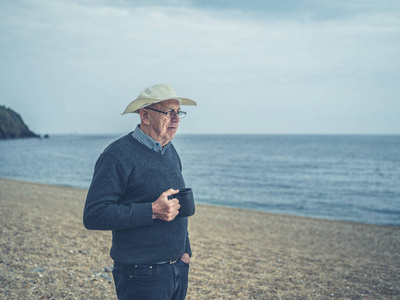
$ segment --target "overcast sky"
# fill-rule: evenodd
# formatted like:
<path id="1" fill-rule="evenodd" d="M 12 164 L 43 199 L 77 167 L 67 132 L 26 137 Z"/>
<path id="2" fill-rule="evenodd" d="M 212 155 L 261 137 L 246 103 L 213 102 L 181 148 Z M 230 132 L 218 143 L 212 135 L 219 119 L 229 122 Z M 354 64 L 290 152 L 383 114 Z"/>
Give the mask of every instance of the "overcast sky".
<path id="1" fill-rule="evenodd" d="M 158 83 L 170 83 L 180 96 L 197 100 L 198 107 L 181 107 L 189 113 L 180 126 L 180 133 L 372 134 L 400 134 L 400 0 L 353 1 L 295 0 L 280 1 L 196 0 L 144 1 L 68 0 L 0 0 L 0 104 L 18 111 L 32 131 L 40 134 L 71 133 L 112 133 L 123 134 L 133 129 L 140 119 L 137 114 L 119 115 L 125 108 L 145 87 Z"/>

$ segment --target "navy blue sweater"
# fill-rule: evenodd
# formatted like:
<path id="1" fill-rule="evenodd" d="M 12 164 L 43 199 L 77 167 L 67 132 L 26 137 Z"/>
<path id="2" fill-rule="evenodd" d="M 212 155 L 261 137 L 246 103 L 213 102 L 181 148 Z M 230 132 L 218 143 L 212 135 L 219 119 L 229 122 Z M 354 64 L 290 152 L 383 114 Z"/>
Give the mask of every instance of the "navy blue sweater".
<path id="1" fill-rule="evenodd" d="M 152 219 L 152 203 L 164 192 L 171 188 L 180 190 L 186 187 L 182 175 L 182 166 L 178 155 L 172 144 L 163 155 L 151 149 L 142 144 L 128 134 L 109 145 L 100 156 L 96 164 L 92 181 L 86 200 L 83 217 L 84 224 L 87 229 L 98 230 L 112 230 L 113 239 L 110 254 L 112 259 L 120 263 L 131 264 L 148 264 L 180 258 L 185 253 L 191 254 L 190 244 L 187 229 L 188 221 L 186 217 L 177 217 L 172 221 L 168 222 L 157 219 Z"/>

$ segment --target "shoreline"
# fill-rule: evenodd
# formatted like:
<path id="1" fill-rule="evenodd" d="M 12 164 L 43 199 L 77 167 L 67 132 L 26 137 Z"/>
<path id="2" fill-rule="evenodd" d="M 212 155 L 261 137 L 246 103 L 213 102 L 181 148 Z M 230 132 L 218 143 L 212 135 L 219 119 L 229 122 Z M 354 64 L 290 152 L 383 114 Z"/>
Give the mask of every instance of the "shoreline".
<path id="1" fill-rule="evenodd" d="M 242 210 L 251 213 L 251 212 L 260 213 L 285 217 L 302 218 L 314 220 L 326 221 L 333 222 L 340 222 L 354 224 L 368 225 L 372 226 L 395 227 L 400 228 L 400 225 L 392 224 L 386 224 L 370 223 L 339 219 L 331 218 L 326 218 L 314 216 L 310 216 L 297 214 L 287 214 L 278 212 L 274 212 L 249 208 L 231 206 L 227 205 L 212 204 L 204 203 L 196 203 L 196 206 L 213 207 L 224 209 Z M 0 177 L 0 180 L 11 181 L 22 183 L 55 187 L 76 189 L 78 190 L 87 191 L 87 188 L 85 188 L 68 185 L 52 184 L 39 182 L 27 181 L 15 179 Z"/>
<path id="2" fill-rule="evenodd" d="M 322 299 L 333 298 L 398 299 L 400 295 L 400 227 L 396 226 L 369 224 L 286 215 L 227 207 L 197 204 L 196 215 L 189 218 L 189 231 L 193 253 L 191 264 L 188 295 L 187 299 L 262 299 L 269 298 L 280 299 L 291 298 Z M 0 280 L 2 288 L 1 296 L 5 299 L 57 299 L 61 298 L 78 299 L 116 299 L 111 273 L 103 269 L 114 264 L 109 256 L 111 232 L 87 231 L 82 225 L 82 213 L 87 190 L 75 188 L 18 181 L 0 178 Z"/>

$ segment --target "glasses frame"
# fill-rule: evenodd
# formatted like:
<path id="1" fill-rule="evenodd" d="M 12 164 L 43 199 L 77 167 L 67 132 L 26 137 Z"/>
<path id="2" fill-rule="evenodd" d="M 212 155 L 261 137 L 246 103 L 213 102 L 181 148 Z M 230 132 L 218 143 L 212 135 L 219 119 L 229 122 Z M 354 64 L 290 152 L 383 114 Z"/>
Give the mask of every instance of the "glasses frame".
<path id="1" fill-rule="evenodd" d="M 176 117 L 178 115 L 179 118 L 184 118 L 186 116 L 186 112 L 182 111 L 175 112 L 174 110 L 171 110 L 167 112 L 162 111 L 149 107 L 145 107 L 145 109 L 149 109 L 166 115 L 167 117 L 171 119 Z M 172 112 L 175 115 L 171 116 Z M 182 116 L 179 115 L 182 114 Z"/>

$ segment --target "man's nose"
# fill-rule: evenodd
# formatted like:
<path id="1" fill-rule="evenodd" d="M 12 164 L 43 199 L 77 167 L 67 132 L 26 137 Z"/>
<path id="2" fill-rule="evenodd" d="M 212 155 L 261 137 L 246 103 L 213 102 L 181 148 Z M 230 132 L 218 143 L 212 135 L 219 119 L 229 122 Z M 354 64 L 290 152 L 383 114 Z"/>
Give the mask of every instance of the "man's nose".
<path id="1" fill-rule="evenodd" d="M 176 113 L 172 119 L 171 117 L 171 121 L 179 123 L 177 122 L 180 122 L 180 118 L 178 114 Z"/>

